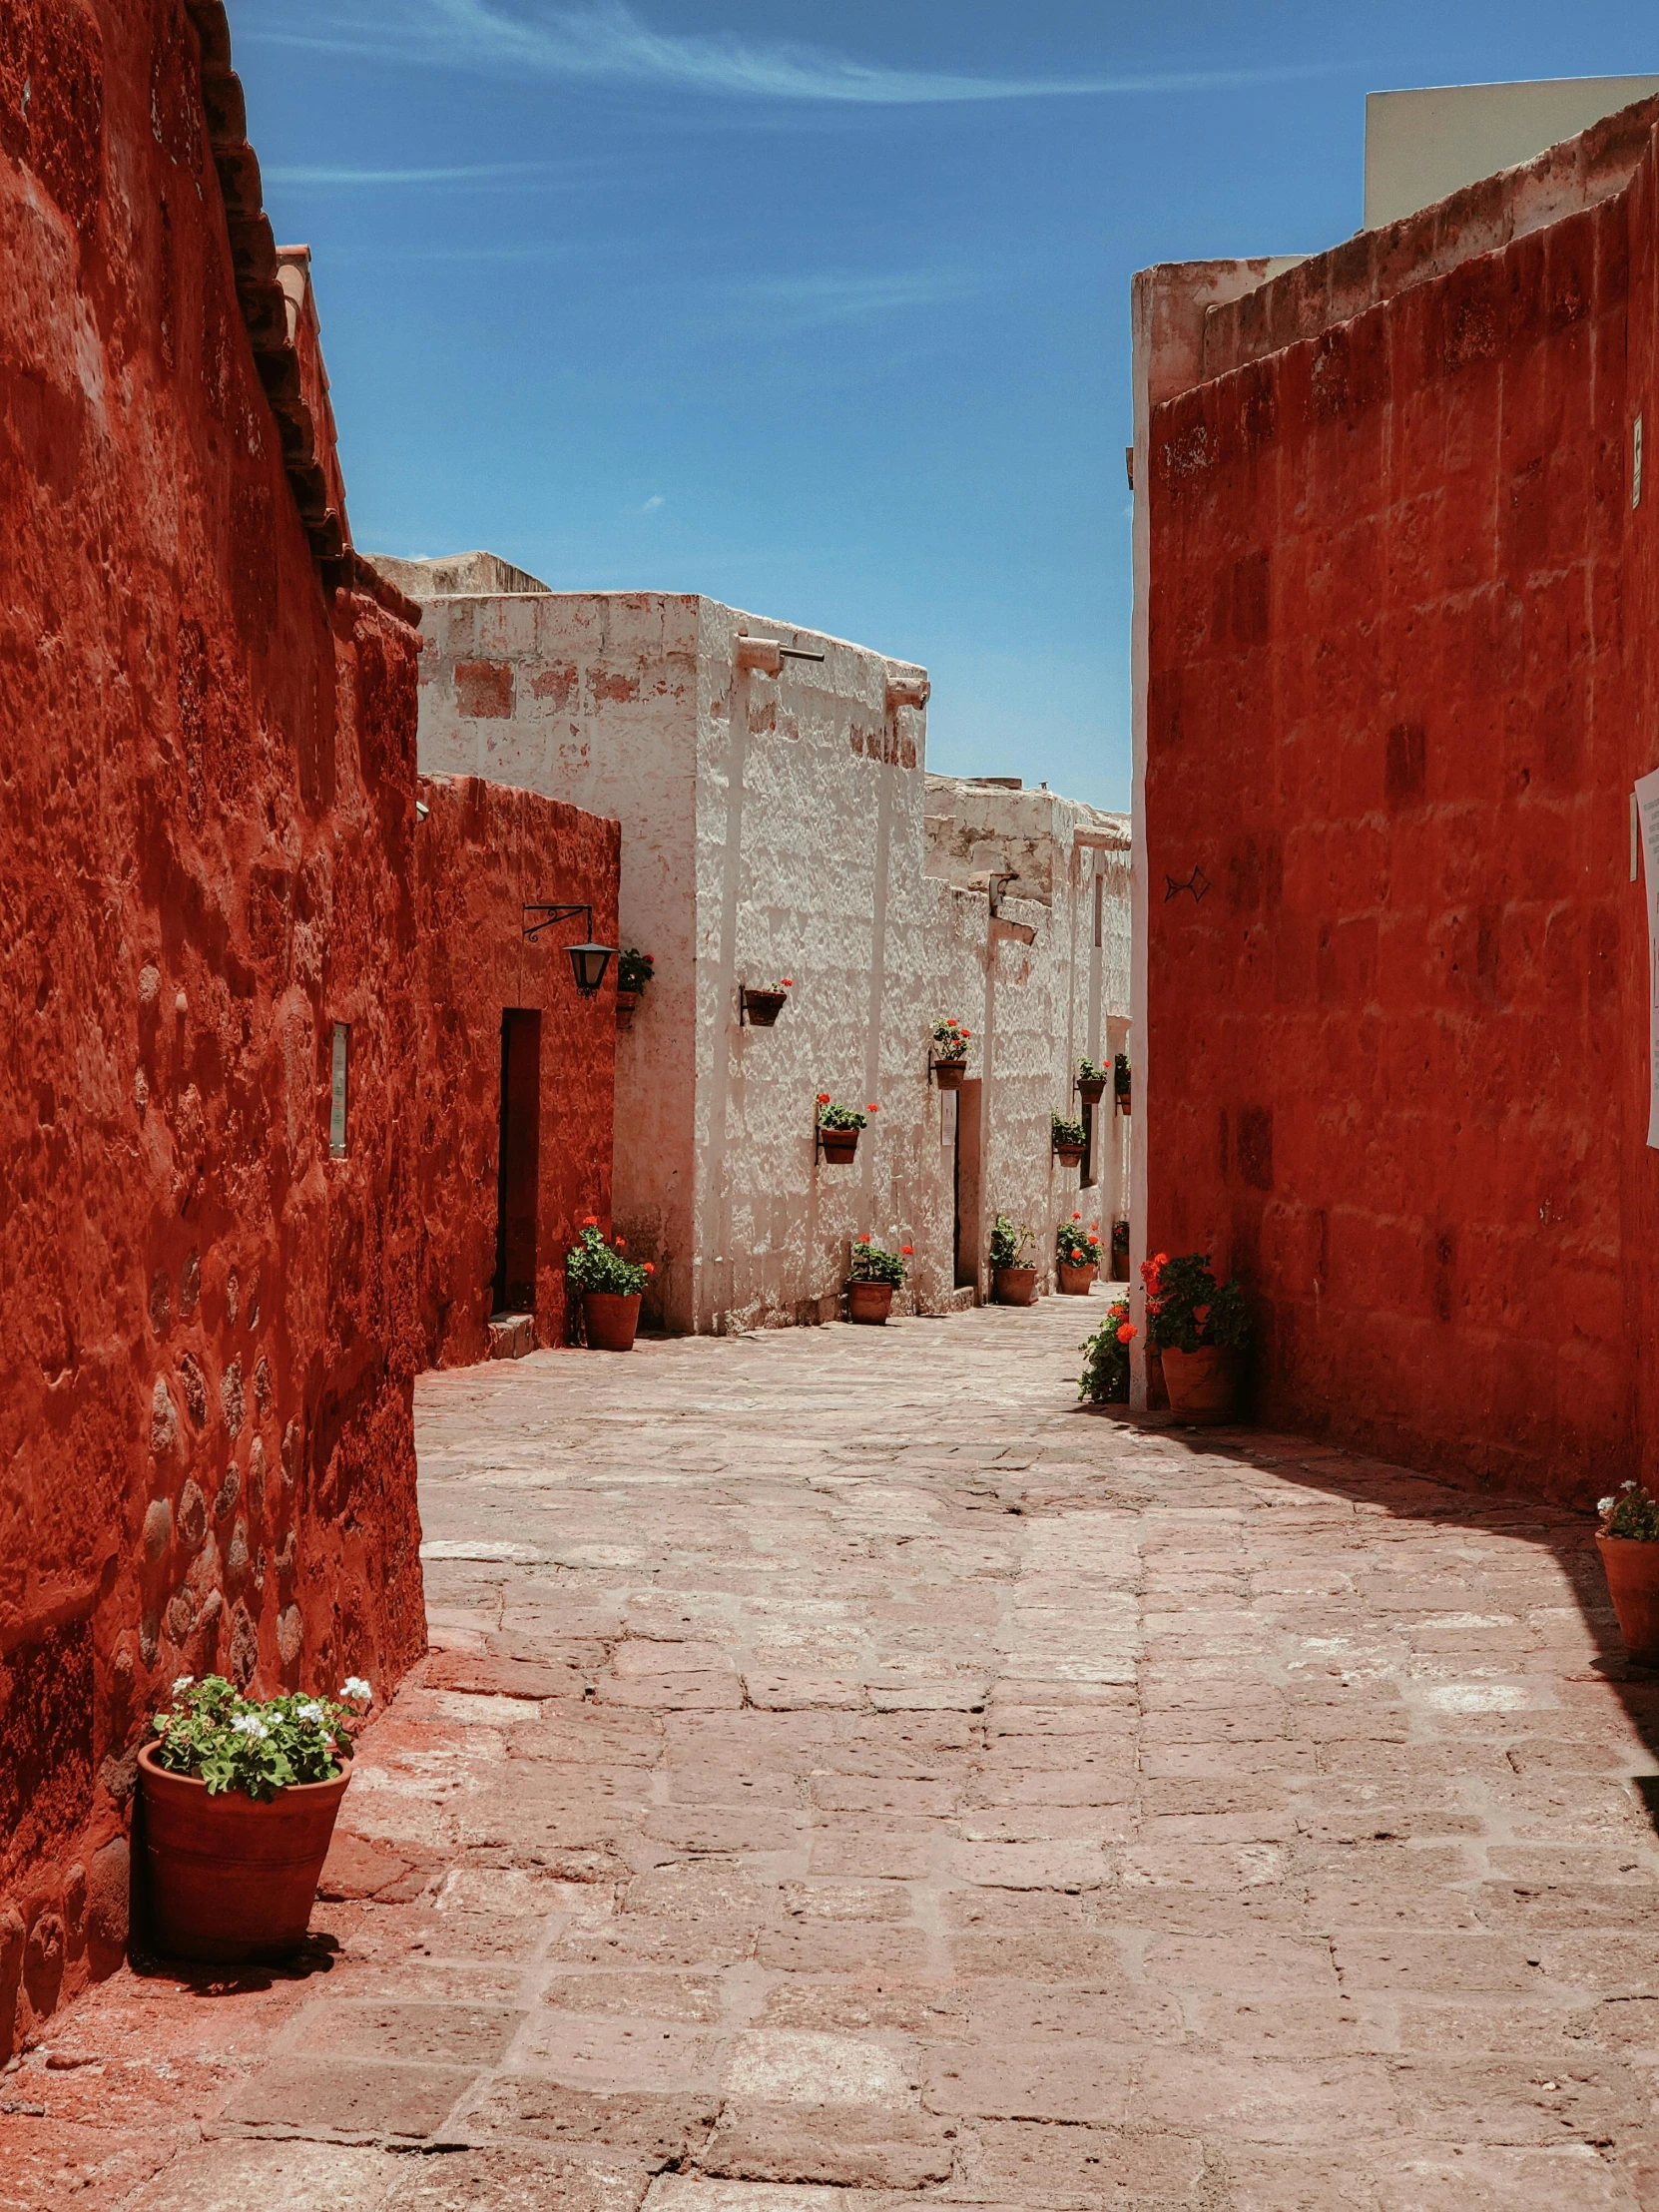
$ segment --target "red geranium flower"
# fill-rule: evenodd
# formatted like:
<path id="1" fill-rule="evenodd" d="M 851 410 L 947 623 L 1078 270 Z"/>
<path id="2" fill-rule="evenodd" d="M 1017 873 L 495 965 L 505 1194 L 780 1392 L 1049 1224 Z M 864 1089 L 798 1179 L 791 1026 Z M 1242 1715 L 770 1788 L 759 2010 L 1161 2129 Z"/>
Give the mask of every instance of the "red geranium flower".
<path id="1" fill-rule="evenodd" d="M 654 1275 L 655 1271 L 654 1264 L 648 1262 L 643 1264 L 643 1271 L 648 1277 Z"/>
<path id="2" fill-rule="evenodd" d="M 878 1109 L 876 1102 L 866 1102 L 866 1112 L 873 1115 Z"/>
<path id="3" fill-rule="evenodd" d="M 909 1244 L 905 1244 L 900 1247 L 900 1255 L 906 1257 L 913 1256 L 913 1246 Z"/>
<path id="4" fill-rule="evenodd" d="M 1070 1218 L 1074 1222 L 1080 1221 L 1082 1217 L 1079 1212 L 1074 1212 Z"/>
<path id="5" fill-rule="evenodd" d="M 590 1214 L 583 1218 L 581 1226 L 585 1227 L 599 1227 L 599 1221 L 596 1215 Z"/>
<path id="6" fill-rule="evenodd" d="M 793 987 L 794 979 L 788 976 L 785 976 L 780 979 L 780 988 L 787 989 Z"/>
<path id="7" fill-rule="evenodd" d="M 861 1245 L 868 1246 L 872 1241 L 870 1233 L 861 1233 L 856 1241 Z"/>
<path id="8" fill-rule="evenodd" d="M 617 1235 L 614 1239 L 615 1246 L 618 1250 L 625 1248 L 626 1241 L 623 1236 Z"/>
<path id="9" fill-rule="evenodd" d="M 817 1096 L 817 1102 L 821 1105 L 830 1103 L 830 1094 L 827 1093 L 819 1093 Z"/>
<path id="10" fill-rule="evenodd" d="M 1126 1346 L 1136 1337 L 1138 1331 L 1134 1324 L 1126 1322 L 1119 1327 L 1116 1333 L 1118 1343 Z"/>

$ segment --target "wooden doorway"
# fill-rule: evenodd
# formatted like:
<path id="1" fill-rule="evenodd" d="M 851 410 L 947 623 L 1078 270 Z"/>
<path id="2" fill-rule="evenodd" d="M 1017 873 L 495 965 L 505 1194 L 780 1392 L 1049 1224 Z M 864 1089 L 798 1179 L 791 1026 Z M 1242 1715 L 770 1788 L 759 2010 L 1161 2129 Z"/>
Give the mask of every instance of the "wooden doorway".
<path id="1" fill-rule="evenodd" d="M 493 1313 L 534 1313 L 536 1304 L 537 1228 L 539 1183 L 540 1066 L 541 1014 L 537 1010 L 505 1009 L 502 1015 L 498 1171 L 498 1208 Z"/>
<path id="2" fill-rule="evenodd" d="M 984 1239 L 982 1213 L 982 1079 L 965 1080 L 955 1097 L 954 1198 L 954 1285 L 979 1289 Z"/>

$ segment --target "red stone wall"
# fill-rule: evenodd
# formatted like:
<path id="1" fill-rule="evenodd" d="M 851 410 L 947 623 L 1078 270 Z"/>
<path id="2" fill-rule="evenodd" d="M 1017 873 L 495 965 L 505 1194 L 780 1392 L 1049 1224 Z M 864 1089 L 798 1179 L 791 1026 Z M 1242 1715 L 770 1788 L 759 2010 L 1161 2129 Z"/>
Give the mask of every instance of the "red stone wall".
<path id="1" fill-rule="evenodd" d="M 220 1668 L 270 1688 L 363 1673 L 384 1694 L 424 1643 L 409 1399 L 420 1353 L 413 1133 L 401 1108 L 415 1087 L 414 916 L 410 887 L 415 736 L 414 634 L 365 596 L 326 597 L 302 530 L 239 305 L 219 183 L 204 135 L 195 31 L 173 0 L 9 0 L 0 10 L 0 1033 L 7 1075 L 0 1087 L 0 2054 L 67 1990 L 117 1961 L 127 1923 L 126 1827 L 136 1742 L 155 1697 L 177 1673 Z M 327 1157 L 329 1044 L 334 1021 L 351 1023 L 349 1151 Z"/>
<path id="2" fill-rule="evenodd" d="M 1647 969 L 1641 888 L 1629 880 L 1629 787 L 1659 760 L 1648 638 L 1655 622 L 1655 209 L 1651 142 L 1624 191 L 1454 267 L 1371 264 L 1375 305 L 1311 332 L 1312 301 L 1340 295 L 1353 247 L 1278 281 L 1302 334 L 1273 350 L 1245 305 L 1223 310 L 1259 356 L 1158 406 L 1152 415 L 1146 817 L 1150 871 L 1147 1058 L 1149 1239 L 1153 1249 L 1208 1248 L 1250 1282 L 1264 1327 L 1255 1386 L 1264 1416 L 1418 1463 L 1579 1497 L 1655 1460 L 1659 1154 L 1646 1150 Z M 1642 507 L 1631 511 L 1631 425 L 1645 407 L 1650 461 Z"/>
<path id="3" fill-rule="evenodd" d="M 590 902 L 598 941 L 616 945 L 620 825 L 531 792 L 474 779 L 432 778 L 419 784 L 428 813 L 416 836 L 421 1022 L 419 1117 L 421 1326 L 425 1356 L 432 1366 L 460 1365 L 486 1358 L 496 1261 L 502 1017 L 509 1008 L 540 1014 L 539 1051 L 517 1052 L 514 1073 L 517 1097 L 540 1095 L 533 1183 L 508 1191 L 515 1278 L 522 1249 L 533 1244 L 536 1343 L 556 1347 L 569 1339 L 564 1259 L 584 1215 L 610 1220 L 615 1045 L 615 962 L 596 998 L 578 995 L 566 947 L 584 935 L 580 918 L 525 939 L 521 915 L 525 903 Z"/>

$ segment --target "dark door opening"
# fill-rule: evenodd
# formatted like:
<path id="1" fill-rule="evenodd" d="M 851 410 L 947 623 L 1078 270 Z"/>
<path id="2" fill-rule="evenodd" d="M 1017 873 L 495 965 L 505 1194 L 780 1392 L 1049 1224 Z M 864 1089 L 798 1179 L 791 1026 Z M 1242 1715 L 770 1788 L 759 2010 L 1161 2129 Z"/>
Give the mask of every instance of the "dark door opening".
<path id="1" fill-rule="evenodd" d="M 507 1008 L 502 1015 L 497 1228 L 493 1312 L 535 1312 L 536 1290 L 540 1096 L 540 1012 Z"/>
<path id="2" fill-rule="evenodd" d="M 954 1208 L 954 1282 L 957 1287 L 978 1286 L 982 1242 L 981 1151 L 981 1113 L 982 1079 L 965 1080 L 955 1095 Z"/>

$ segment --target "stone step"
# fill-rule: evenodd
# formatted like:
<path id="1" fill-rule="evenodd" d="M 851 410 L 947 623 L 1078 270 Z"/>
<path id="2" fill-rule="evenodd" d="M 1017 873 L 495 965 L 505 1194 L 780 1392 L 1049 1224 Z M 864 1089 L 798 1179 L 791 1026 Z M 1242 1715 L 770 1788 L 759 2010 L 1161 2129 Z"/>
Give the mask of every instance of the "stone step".
<path id="1" fill-rule="evenodd" d="M 505 1313 L 493 1316 L 488 1323 L 491 1360 L 519 1359 L 536 1350 L 534 1315 L 529 1313 Z"/>

